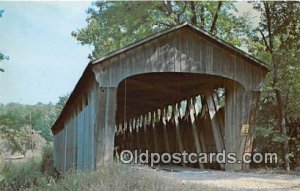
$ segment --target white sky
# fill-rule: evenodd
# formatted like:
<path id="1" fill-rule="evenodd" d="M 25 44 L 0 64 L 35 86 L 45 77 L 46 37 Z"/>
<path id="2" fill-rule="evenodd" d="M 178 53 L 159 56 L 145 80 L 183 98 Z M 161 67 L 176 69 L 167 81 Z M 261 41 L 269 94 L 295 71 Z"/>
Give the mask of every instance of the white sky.
<path id="1" fill-rule="evenodd" d="M 87 16 L 85 10 L 90 6 L 90 2 L 0 2 L 0 8 L 5 10 L 3 17 L 0 20 L 0 51 L 10 57 L 10 60 L 0 64 L 0 67 L 5 69 L 5 73 L 0 73 L 0 103 L 16 102 L 30 104 L 34 104 L 38 102 L 43 102 L 45 103 L 58 101 L 58 97 L 71 92 L 88 62 L 87 56 L 93 50 L 85 46 L 81 46 L 71 35 L 72 31 L 82 27 L 86 24 L 85 20 Z"/>

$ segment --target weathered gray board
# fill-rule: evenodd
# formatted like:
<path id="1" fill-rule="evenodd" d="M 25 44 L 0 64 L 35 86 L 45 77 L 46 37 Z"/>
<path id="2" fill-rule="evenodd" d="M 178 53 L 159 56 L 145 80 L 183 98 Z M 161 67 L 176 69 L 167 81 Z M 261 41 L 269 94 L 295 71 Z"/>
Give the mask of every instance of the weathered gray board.
<path id="1" fill-rule="evenodd" d="M 95 148 L 94 136 L 94 131 L 96 124 L 95 112 L 96 107 L 95 104 L 95 85 L 90 87 L 90 90 L 87 95 L 82 97 L 78 104 L 70 118 L 64 122 L 64 128 L 60 131 L 54 136 L 54 163 L 57 169 L 61 172 L 66 172 L 70 170 L 93 170 L 95 167 L 95 156 L 94 152 Z"/>
<path id="2" fill-rule="evenodd" d="M 225 43 L 190 25 L 182 25 L 156 35 L 90 63 L 84 72 L 68 101 L 61 115 L 52 129 L 55 135 L 54 142 L 54 164 L 58 170 L 64 172 L 69 170 L 72 165 L 67 163 L 73 162 L 77 170 L 92 169 L 113 162 L 115 126 L 121 123 L 129 124 L 129 120 L 154 111 L 155 109 L 178 103 L 178 101 L 190 98 L 219 87 L 225 87 L 226 93 L 225 120 L 225 135 L 222 137 L 226 151 L 237 152 L 239 159 L 244 151 L 251 151 L 252 134 L 241 135 L 241 128 L 243 124 L 249 124 L 251 129 L 253 129 L 257 99 L 264 79 L 268 71 L 267 67 L 253 58 Z M 189 74 L 196 82 L 192 84 L 193 80 L 183 80 L 181 85 L 187 87 L 178 95 L 177 89 L 173 87 L 169 80 L 161 81 L 154 79 L 171 73 L 175 74 Z M 68 154 L 70 141 L 64 141 L 70 136 L 74 136 L 69 140 L 75 140 L 75 154 Z M 225 170 L 240 169 L 244 166 L 237 164 L 226 164 Z M 131 79 L 133 89 L 129 93 L 125 83 Z M 137 77 L 148 83 L 148 88 L 144 89 Z M 160 97 L 153 96 L 153 91 Z M 76 129 L 73 134 L 71 129 Z M 70 120 L 73 116 L 74 122 Z"/>

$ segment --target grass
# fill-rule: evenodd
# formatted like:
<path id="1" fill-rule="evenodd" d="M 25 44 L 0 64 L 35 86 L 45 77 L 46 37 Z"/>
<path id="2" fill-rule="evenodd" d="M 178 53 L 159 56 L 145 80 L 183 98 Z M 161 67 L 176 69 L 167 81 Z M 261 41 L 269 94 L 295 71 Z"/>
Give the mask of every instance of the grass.
<path id="1" fill-rule="evenodd" d="M 179 180 L 174 178 L 170 178 L 168 172 L 159 172 L 144 166 L 116 164 L 100 168 L 96 171 L 92 172 L 72 172 L 64 174 L 60 177 L 54 170 L 52 158 L 52 147 L 48 145 L 43 148 L 41 158 L 30 159 L 21 163 L 5 162 L 0 158 L 0 191 L 36 190 L 57 191 L 63 190 L 86 191 L 102 190 L 109 191 L 111 190 L 116 191 L 128 190 L 137 191 L 141 190 L 152 191 L 160 190 L 189 191 L 199 190 L 208 191 L 235 190 L 235 189 L 214 188 L 208 185 L 191 183 L 186 184 Z M 257 173 L 257 170 L 253 172 Z"/>
<path id="2" fill-rule="evenodd" d="M 62 190 L 79 191 L 92 191 L 96 190 L 115 191 L 123 191 L 127 190 L 134 191 L 144 190 L 149 191 L 163 190 L 170 191 L 210 191 L 233 190 L 239 190 L 239 189 L 226 186 L 217 188 L 215 184 L 211 185 L 207 185 L 194 182 L 187 182 L 181 179 L 173 173 L 165 171 L 156 171 L 147 166 L 130 165 L 118 164 L 116 163 L 109 166 L 104 166 L 93 172 L 71 172 L 58 176 L 53 167 L 52 154 L 52 148 L 48 146 L 43 149 L 41 158 L 32 159 L 22 163 L 4 162 L 0 160 L 0 191 L 7 191 L 30 190 L 35 191 L 58 191 Z"/>
<path id="3" fill-rule="evenodd" d="M 0 176 L 0 190 L 10 191 L 11 190 L 23 190 L 27 188 L 29 188 L 35 185 L 42 185 L 48 182 L 48 178 L 51 176 L 47 176 L 41 173 L 40 168 L 40 160 L 28 160 L 28 162 L 24 163 L 20 163 L 16 164 L 12 162 L 4 162 L 1 169 Z"/>
<path id="4" fill-rule="evenodd" d="M 37 186 L 41 186 L 46 185 L 53 180 L 55 176 L 55 172 L 52 163 L 52 147 L 48 145 L 43 148 L 42 153 L 42 157 L 38 158 L 28 158 L 25 162 L 15 161 L 5 161 L 0 158 L 0 190 L 7 191 L 12 191 L 23 190 Z"/>
<path id="5" fill-rule="evenodd" d="M 220 188 L 212 187 L 214 185 L 208 185 L 193 183 L 192 182 L 186 183 L 183 181 L 173 177 L 170 172 L 164 171 L 156 171 L 145 166 L 114 164 L 100 168 L 96 171 L 92 172 L 70 172 L 59 176 L 49 173 L 51 168 L 45 166 L 50 164 L 48 160 L 34 159 L 36 160 L 30 160 L 23 164 L 5 163 L 0 164 L 0 190 L 3 191 L 17 190 L 48 191 L 72 190 L 77 191 L 92 191 L 100 190 L 111 191 L 109 190 L 118 191 L 128 190 L 137 191 L 141 190 L 152 191 L 160 190 L 189 191 L 210 191 L 233 190 L 244 190 L 240 189 L 227 187 Z"/>
<path id="6" fill-rule="evenodd" d="M 87 172 L 67 173 L 57 179 L 50 175 L 42 173 L 41 162 L 40 160 L 34 159 L 22 164 L 6 163 L 1 170 L 0 189 L 1 191 L 22 190 L 45 190 L 51 191 L 70 190 L 79 191 L 83 190 L 86 191 L 103 190 L 108 191 L 112 190 L 115 191 L 130 190 L 134 191 L 143 190 L 153 191 L 160 190 L 185 191 L 200 190 L 211 191 L 216 189 L 211 189 L 202 186 L 188 185 L 184 184 L 159 176 L 158 172 L 151 170 L 146 167 L 133 167 L 128 165 L 114 164 L 113 165 L 104 167 L 94 172 Z"/>
<path id="7" fill-rule="evenodd" d="M 175 190 L 185 191 L 202 190 L 209 191 L 224 190 L 222 189 L 213 189 L 203 185 L 187 184 L 183 184 L 182 182 L 169 178 L 161 173 L 153 170 L 145 166 L 134 166 L 119 164 L 115 164 L 103 167 L 96 171 L 92 172 L 86 172 L 68 173 L 58 176 L 53 167 L 52 154 L 52 146 L 45 146 L 43 150 L 41 158 L 30 159 L 25 162 L 21 163 L 5 162 L 0 160 L 0 191 L 32 190 L 60 191 L 61 190 L 83 191 L 103 190 L 108 191 L 112 190 L 115 191 L 130 190 L 134 191 L 145 190 L 149 191 L 164 190 L 177 191 Z"/>
<path id="8" fill-rule="evenodd" d="M 64 178 L 57 182 L 50 183 L 47 185 L 36 187 L 32 190 L 45 190 L 52 191 L 63 190 L 82 191 L 80 190 L 89 191 L 103 190 L 124 191 L 130 190 L 135 191 L 141 190 L 154 191 L 158 190 L 175 191 L 189 191 L 196 190 L 215 191 L 216 189 L 211 189 L 206 187 L 202 187 L 198 185 L 188 185 L 184 184 L 159 176 L 157 172 L 151 170 L 151 173 L 149 173 L 150 170 L 145 167 L 138 167 L 138 168 L 126 165 L 116 164 L 104 167 L 94 172 L 83 172 L 74 174 L 67 174 Z"/>
<path id="9" fill-rule="evenodd" d="M 52 146 L 45 146 L 42 152 L 42 157 L 28 160 L 22 163 L 5 162 L 0 158 L 0 191 L 36 190 L 57 191 L 63 190 L 86 191 L 100 190 L 111 191 L 109 190 L 117 191 L 128 190 L 137 191 L 141 190 L 152 191 L 160 190 L 189 191 L 199 190 L 208 191 L 235 190 L 237 189 L 233 189 L 215 188 L 207 185 L 192 183 L 185 184 L 183 181 L 170 177 L 168 172 L 161 172 L 153 170 L 146 166 L 134 166 L 119 164 L 115 164 L 99 168 L 97 171 L 91 172 L 71 172 L 58 176 L 53 167 L 52 154 Z M 257 173 L 257 170 L 253 172 Z"/>

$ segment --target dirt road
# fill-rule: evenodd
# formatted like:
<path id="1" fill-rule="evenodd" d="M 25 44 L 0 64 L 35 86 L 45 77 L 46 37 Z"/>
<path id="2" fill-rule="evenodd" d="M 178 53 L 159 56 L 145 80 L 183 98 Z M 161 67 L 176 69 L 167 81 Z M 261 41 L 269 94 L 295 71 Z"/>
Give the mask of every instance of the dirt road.
<path id="1" fill-rule="evenodd" d="M 181 184 L 198 184 L 202 186 L 215 187 L 220 188 L 220 190 L 242 190 L 251 191 L 256 190 L 271 191 L 300 191 L 300 175 L 291 175 L 271 173 L 229 172 L 209 170 L 204 170 L 188 168 L 184 168 L 176 167 L 174 172 L 174 167 L 160 167 L 155 170 L 164 176 Z"/>

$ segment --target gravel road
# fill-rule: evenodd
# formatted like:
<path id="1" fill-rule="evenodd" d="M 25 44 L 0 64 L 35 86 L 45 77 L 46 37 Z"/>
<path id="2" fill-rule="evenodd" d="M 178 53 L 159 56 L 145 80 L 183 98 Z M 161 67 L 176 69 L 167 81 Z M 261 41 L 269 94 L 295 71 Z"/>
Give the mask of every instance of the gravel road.
<path id="1" fill-rule="evenodd" d="M 205 170 L 189 168 L 185 168 L 168 166 L 163 166 L 155 169 L 158 173 L 167 178 L 182 184 L 198 184 L 202 186 L 214 187 L 226 190 L 242 190 L 251 191 L 255 190 L 270 191 L 300 191 L 300 175 L 292 175 L 273 173 L 265 173 L 243 172 L 228 172 L 212 170 Z"/>

